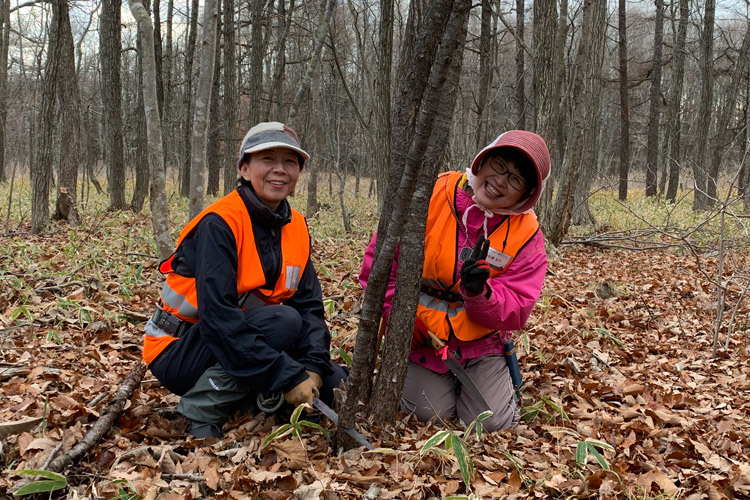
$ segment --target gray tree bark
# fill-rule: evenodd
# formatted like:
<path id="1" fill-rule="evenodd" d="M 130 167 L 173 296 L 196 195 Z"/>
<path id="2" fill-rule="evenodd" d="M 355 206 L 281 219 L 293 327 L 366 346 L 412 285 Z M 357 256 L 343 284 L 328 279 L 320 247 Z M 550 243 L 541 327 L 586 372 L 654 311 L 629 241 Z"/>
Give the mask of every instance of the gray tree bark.
<path id="1" fill-rule="evenodd" d="M 706 0 L 704 18 L 704 24 L 701 31 L 700 42 L 699 70 L 700 74 L 700 87 L 698 123 L 695 135 L 696 139 L 693 167 L 693 172 L 695 187 L 693 202 L 693 210 L 702 210 L 708 208 L 712 203 L 708 196 L 708 166 L 706 162 L 706 154 L 708 137 L 712 118 L 713 90 L 712 74 L 713 70 L 713 41 L 715 10 L 715 0 Z"/>
<path id="2" fill-rule="evenodd" d="M 122 109 L 122 90 L 120 74 L 121 60 L 121 0 L 102 0 L 102 6 L 99 29 L 102 103 L 104 109 L 103 120 L 105 136 L 105 157 L 107 161 L 107 184 L 110 201 L 110 210 L 123 210 L 127 207 L 125 195 L 125 172 L 123 142 Z"/>
<path id="3" fill-rule="evenodd" d="M 393 26 L 394 4 L 393 0 L 380 0 L 381 15 L 378 39 L 378 67 L 375 79 L 375 130 L 376 142 L 380 147 L 375 148 L 374 155 L 375 175 L 377 182 L 378 213 L 381 213 L 385 198 L 390 174 L 391 142 L 391 81 L 393 58 Z"/>
<path id="4" fill-rule="evenodd" d="M 727 95 L 728 102 L 723 106 L 719 107 L 717 116 L 716 137 L 712 142 L 711 153 L 712 153 L 709 174 L 709 178 L 714 180 L 707 185 L 709 199 L 716 199 L 717 195 L 720 166 L 724 163 L 722 157 L 727 147 L 732 141 L 732 131 L 730 127 L 731 118 L 735 114 L 737 102 L 740 95 L 740 86 L 747 77 L 745 72 L 750 56 L 750 26 L 745 33 L 742 45 L 736 58 Z"/>
<path id="5" fill-rule="evenodd" d="M 492 5 L 491 0 L 481 0 L 481 18 L 479 46 L 479 73 L 477 97 L 476 103 L 477 107 L 477 119 L 475 139 L 475 147 L 478 152 L 489 141 L 487 127 L 487 108 L 490 84 L 492 73 L 492 60 L 491 56 L 492 48 Z"/>
<path id="6" fill-rule="evenodd" d="M 593 175 L 595 154 L 598 137 L 598 128 L 599 106 L 602 86 L 600 81 L 603 58 L 606 0 L 584 0 L 582 35 L 576 56 L 572 94 L 572 114 L 567 132 L 566 149 L 561 169 L 561 180 L 550 221 L 542 221 L 545 237 L 557 247 L 567 233 L 572 215 L 576 182 L 582 182 L 586 176 Z"/>
<path id="7" fill-rule="evenodd" d="M 235 9 L 234 0 L 224 0 L 223 18 L 223 32 L 224 42 L 223 46 L 224 68 L 223 76 L 224 82 L 224 119 L 223 123 L 224 129 L 224 181 L 223 186 L 224 194 L 227 194 L 234 189 L 238 177 L 237 166 L 238 157 L 235 153 L 239 148 L 237 134 L 237 121 L 239 97 L 237 87 L 235 32 L 235 23 L 234 19 Z"/>
<path id="8" fill-rule="evenodd" d="M 320 56 L 328 31 L 329 24 L 336 0 L 321 0 L 321 3 L 325 5 L 325 8 L 321 10 L 318 19 L 318 25 L 316 30 L 310 57 L 307 62 L 305 72 L 303 79 L 290 108 L 287 121 L 290 126 L 293 126 L 297 114 L 301 103 L 309 91 L 312 79 L 312 75 L 315 68 L 319 63 Z"/>
<path id="9" fill-rule="evenodd" d="M 661 111 L 661 85 L 664 6 L 663 0 L 655 0 L 656 9 L 654 39 L 653 62 L 653 68 L 651 74 L 650 102 L 647 149 L 646 182 L 645 196 L 655 196 L 657 192 L 657 182 L 658 160 L 660 148 L 659 141 L 659 126 Z"/>
<path id="10" fill-rule="evenodd" d="M 277 39 L 275 65 L 272 82 L 269 89 L 269 102 L 267 115 L 272 116 L 274 120 L 282 121 L 286 115 L 284 112 L 284 80 L 286 64 L 286 52 L 287 38 L 291 21 L 291 15 L 293 14 L 295 1 L 291 0 L 288 11 L 286 7 L 286 0 L 278 0 L 276 10 L 277 14 L 276 39 Z M 273 114 L 271 112 L 272 105 L 274 109 Z"/>
<path id="11" fill-rule="evenodd" d="M 5 149 L 6 137 L 5 130 L 7 117 L 8 103 L 8 92 L 7 88 L 8 82 L 8 60 L 10 25 L 10 0 L 0 0 L 0 182 L 5 182 L 7 178 L 5 157 L 6 159 Z"/>
<path id="12" fill-rule="evenodd" d="M 392 175 L 389 181 L 388 195 L 384 203 L 379 224 L 374 263 L 366 291 L 353 356 L 354 363 L 346 385 L 346 399 L 340 414 L 340 426 L 352 427 L 360 410 L 367 409 L 371 411 L 372 378 L 377 350 L 376 342 L 383 302 L 393 259 L 402 234 L 419 174 L 421 162 L 428 146 L 437 112 L 435 102 L 423 102 L 438 48 L 453 7 L 453 0 L 435 0 L 428 3 L 429 15 L 421 25 L 417 23 L 418 2 L 411 2 L 406 32 L 405 53 L 399 69 L 399 95 L 393 119 L 392 171 L 401 175 Z M 432 93 L 430 99 L 434 99 L 440 94 Z M 411 335 L 411 331 L 401 334 Z"/>
<path id="13" fill-rule="evenodd" d="M 685 51 L 687 28 L 689 13 L 688 0 L 679 0 L 679 20 L 676 39 L 674 46 L 672 88 L 667 115 L 667 134 L 669 147 L 668 162 L 668 173 L 669 177 L 666 194 L 667 200 L 675 202 L 679 183 L 682 152 L 681 143 L 681 120 L 684 76 Z"/>
<path id="14" fill-rule="evenodd" d="M 70 22 L 68 0 L 59 0 L 53 4 L 59 24 L 59 36 L 58 43 L 62 45 L 60 53 L 59 72 L 60 81 L 57 87 L 57 97 L 60 109 L 61 122 L 60 133 L 60 159 L 55 212 L 53 218 L 57 220 L 67 220 L 70 225 L 74 227 L 80 225 L 80 218 L 77 208 L 77 190 L 78 168 L 81 160 L 80 147 L 81 124 L 80 117 L 81 104 L 75 65 L 74 44 Z"/>
<path id="15" fill-rule="evenodd" d="M 550 152 L 552 165 L 561 165 L 562 159 L 561 112 L 562 92 L 565 73 L 565 42 L 567 35 L 567 0 L 561 0 L 559 17 L 557 9 L 557 0 L 536 0 L 533 5 L 534 24 L 533 35 L 535 52 L 533 73 L 534 77 L 533 86 L 536 106 L 535 111 L 536 132 L 544 138 Z M 553 169 L 545 189 L 535 209 L 541 222 L 549 219 L 552 215 L 552 199 L 560 173 Z M 549 34 L 555 33 L 554 37 Z"/>
<path id="16" fill-rule="evenodd" d="M 249 88 L 249 101 L 248 120 L 251 127 L 261 121 L 261 106 L 263 91 L 263 58 L 266 48 L 263 42 L 263 9 L 265 4 L 265 0 L 253 0 L 252 5 L 252 13 L 251 48 L 250 50 L 251 62 Z"/>
<path id="17" fill-rule="evenodd" d="M 215 37 L 215 59 L 208 121 L 206 159 L 208 174 L 206 193 L 214 196 L 218 194 L 222 168 L 225 164 L 224 154 L 228 152 L 221 147 L 222 123 L 223 106 L 220 98 L 221 86 L 221 57 L 222 53 L 220 33 L 222 32 L 222 18 L 221 14 L 223 5 L 221 0 L 217 0 L 217 25 Z"/>
<path id="18" fill-rule="evenodd" d="M 459 0 L 454 2 L 449 20 L 442 37 L 435 64 L 432 69 L 421 112 L 431 116 L 420 119 L 433 121 L 426 151 L 420 159 L 419 178 L 408 209 L 409 213 L 401 241 L 401 251 L 399 255 L 399 270 L 391 315 L 379 372 L 374 387 L 371 405 L 373 415 L 378 421 L 393 423 L 398 412 L 407 369 L 411 341 L 416 315 L 424 258 L 425 228 L 429 202 L 436 176 L 442 166 L 447 147 L 456 100 L 452 97 L 456 95 L 463 59 L 463 52 L 471 4 L 470 0 Z"/>
<path id="19" fill-rule="evenodd" d="M 185 197 L 190 197 L 191 180 L 190 178 L 192 159 L 192 152 L 191 139 L 194 128 L 192 122 L 194 117 L 193 98 L 193 67 L 197 34 L 197 24 L 199 5 L 199 0 L 193 0 L 192 4 L 185 59 L 184 74 L 183 119 L 183 140 L 181 157 L 182 161 L 180 173 L 180 196 Z"/>
<path id="20" fill-rule="evenodd" d="M 618 198 L 621 202 L 627 199 L 630 164 L 630 131 L 628 77 L 627 32 L 626 0 L 619 0 L 618 5 L 618 29 L 619 39 L 618 43 L 619 55 L 619 85 L 620 107 L 620 133 Z"/>
<path id="21" fill-rule="evenodd" d="M 32 213 L 31 230 L 33 234 L 39 234 L 45 231 L 49 224 L 49 197 L 50 183 L 53 172 L 52 166 L 53 160 L 53 136 L 58 75 L 62 49 L 59 10 L 55 5 L 50 26 L 48 43 L 47 58 L 44 70 L 43 85 L 39 117 L 39 130 L 36 142 L 32 141 L 38 149 L 31 162 L 30 173 L 32 188 Z M 55 0 L 61 2 L 67 0 Z"/>
<path id="22" fill-rule="evenodd" d="M 191 220 L 203 210 L 205 203 L 206 162 L 207 134 L 216 52 L 217 0 L 206 0 L 204 4 L 203 30 L 200 59 L 200 74 L 196 96 L 191 147 L 191 159 L 189 213 Z"/>
<path id="23" fill-rule="evenodd" d="M 142 40 L 143 56 L 143 94 L 149 150 L 150 186 L 150 206 L 152 213 L 152 226 L 160 258 L 165 259 L 172 253 L 173 243 L 169 230 L 168 215 L 161 124 L 159 113 L 156 82 L 156 73 L 153 38 L 153 27 L 148 12 L 140 0 L 129 0 L 129 7 L 138 24 L 138 33 Z"/>
<path id="24" fill-rule="evenodd" d="M 148 140 L 146 119 L 143 94 L 144 90 L 143 63 L 144 50 L 143 49 L 143 40 L 137 36 L 136 45 L 138 53 L 136 64 L 137 75 L 136 82 L 136 93 L 135 126 L 136 142 L 134 159 L 135 175 L 135 186 L 131 202 L 131 206 L 134 212 L 138 214 L 142 210 L 148 195 L 150 182 L 149 167 L 149 149 L 150 145 Z"/>
<path id="25" fill-rule="evenodd" d="M 313 134 L 313 155 L 311 159 L 305 166 L 308 175 L 306 205 L 306 217 L 311 218 L 318 212 L 319 208 L 317 193 L 318 189 L 318 179 L 319 165 L 323 165 L 323 159 L 325 156 L 326 145 L 325 136 L 325 124 L 324 120 L 317 120 L 313 125 L 312 136 Z M 323 99 L 321 81 L 321 75 L 322 71 L 319 67 L 314 73 L 312 90 L 312 102 L 313 116 L 324 117 L 323 104 Z"/>
<path id="26" fill-rule="evenodd" d="M 516 0 L 516 95 L 517 117 L 516 128 L 521 129 L 526 129 L 526 107 L 527 107 L 525 90 L 526 82 L 525 74 L 526 70 L 525 65 L 525 48 L 523 42 L 525 35 L 525 0 Z M 489 141 L 484 141 L 482 145 L 486 144 Z"/>

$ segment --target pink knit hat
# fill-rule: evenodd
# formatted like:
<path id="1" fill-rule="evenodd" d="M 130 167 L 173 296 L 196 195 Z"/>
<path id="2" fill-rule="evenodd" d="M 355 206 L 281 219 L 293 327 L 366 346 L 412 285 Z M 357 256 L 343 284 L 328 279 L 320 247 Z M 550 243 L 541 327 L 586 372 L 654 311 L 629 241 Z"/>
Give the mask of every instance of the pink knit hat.
<path id="1" fill-rule="evenodd" d="M 518 150 L 526 156 L 534 167 L 537 175 L 537 185 L 526 201 L 518 208 L 514 208 L 514 212 L 523 212 L 531 209 L 538 200 L 543 190 L 550 171 L 551 158 L 546 143 L 542 137 L 534 133 L 523 130 L 510 130 L 500 135 L 491 143 L 479 152 L 472 162 L 471 170 L 474 175 L 478 173 L 485 156 L 492 151 L 501 148 L 513 148 Z"/>

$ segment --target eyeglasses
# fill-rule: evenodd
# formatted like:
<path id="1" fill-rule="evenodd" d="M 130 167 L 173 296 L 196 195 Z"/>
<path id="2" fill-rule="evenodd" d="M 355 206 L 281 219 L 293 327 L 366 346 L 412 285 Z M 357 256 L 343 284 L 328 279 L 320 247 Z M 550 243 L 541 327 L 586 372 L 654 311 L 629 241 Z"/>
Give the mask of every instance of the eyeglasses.
<path id="1" fill-rule="evenodd" d="M 498 175 L 506 175 L 508 180 L 508 184 L 514 189 L 518 191 L 522 191 L 526 189 L 527 185 L 524 179 L 519 175 L 512 173 L 508 168 L 505 160 L 500 157 L 495 156 L 488 161 L 490 168 Z"/>

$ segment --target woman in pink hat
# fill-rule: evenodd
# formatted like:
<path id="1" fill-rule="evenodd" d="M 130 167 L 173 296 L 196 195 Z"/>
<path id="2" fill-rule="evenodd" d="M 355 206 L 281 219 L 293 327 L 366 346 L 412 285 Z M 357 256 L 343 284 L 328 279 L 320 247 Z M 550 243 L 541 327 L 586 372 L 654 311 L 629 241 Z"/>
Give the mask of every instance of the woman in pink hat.
<path id="1" fill-rule="evenodd" d="M 449 354 L 457 359 L 485 400 L 493 415 L 482 422 L 488 431 L 512 427 L 519 422 L 519 412 L 505 350 L 514 330 L 522 329 L 540 295 L 547 266 L 543 236 L 532 208 L 539 199 L 550 171 L 550 156 L 545 141 L 537 134 L 520 130 L 513 130 L 502 134 L 478 154 L 466 172 L 445 172 L 438 177 L 430 203 L 426 228 L 425 257 L 420 296 L 407 376 L 402 397 L 402 408 L 425 422 L 436 415 L 444 419 L 461 419 L 466 425 L 487 409 L 461 382 L 443 361 Z M 374 236 L 366 251 L 360 277 L 361 284 L 365 288 L 372 266 L 375 242 Z M 383 314 L 384 320 L 389 318 L 398 261 L 393 266 Z M 512 364 L 516 358 L 508 353 Z"/>

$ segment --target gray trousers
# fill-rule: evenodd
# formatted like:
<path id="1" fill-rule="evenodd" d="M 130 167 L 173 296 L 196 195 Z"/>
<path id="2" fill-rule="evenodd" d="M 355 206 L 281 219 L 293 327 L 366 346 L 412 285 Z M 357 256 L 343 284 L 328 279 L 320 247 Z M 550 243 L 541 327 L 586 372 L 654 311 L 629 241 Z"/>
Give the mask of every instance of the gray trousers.
<path id="1" fill-rule="evenodd" d="M 257 411 L 255 404 L 257 396 L 257 391 L 230 375 L 218 363 L 205 370 L 198 380 L 181 398 L 177 408 L 178 412 L 190 419 L 195 421 L 222 425 L 226 422 L 236 413 L 245 413 L 251 411 Z M 332 405 L 333 391 L 348 374 L 344 368 L 332 362 L 333 373 L 324 379 L 320 392 L 321 399 L 328 404 Z"/>
<path id="2" fill-rule="evenodd" d="M 444 419 L 459 419 L 466 425 L 475 420 L 480 410 L 467 391 L 461 389 L 455 375 L 449 371 L 442 374 L 434 372 L 413 362 L 409 362 L 401 403 L 402 409 L 410 413 L 414 413 L 420 421 L 427 421 L 438 415 Z M 488 403 L 494 415 L 482 422 L 485 430 L 492 432 L 496 430 L 515 427 L 520 419 L 520 410 L 513 397 L 513 387 L 504 355 L 499 354 L 479 357 L 468 361 L 464 367 Z"/>

